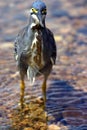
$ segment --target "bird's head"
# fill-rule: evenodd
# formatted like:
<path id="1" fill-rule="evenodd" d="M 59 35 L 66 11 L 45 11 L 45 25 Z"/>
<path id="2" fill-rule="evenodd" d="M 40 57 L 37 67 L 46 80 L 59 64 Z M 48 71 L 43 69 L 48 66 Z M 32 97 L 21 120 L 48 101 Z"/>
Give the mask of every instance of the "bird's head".
<path id="1" fill-rule="evenodd" d="M 38 0 L 36 1 L 32 4 L 32 8 L 30 9 L 30 13 L 32 21 L 31 25 L 32 23 L 32 27 L 33 26 L 41 25 L 39 26 L 44 27 L 45 25 L 45 19 L 47 12 L 46 6 L 44 2 L 40 0 Z"/>

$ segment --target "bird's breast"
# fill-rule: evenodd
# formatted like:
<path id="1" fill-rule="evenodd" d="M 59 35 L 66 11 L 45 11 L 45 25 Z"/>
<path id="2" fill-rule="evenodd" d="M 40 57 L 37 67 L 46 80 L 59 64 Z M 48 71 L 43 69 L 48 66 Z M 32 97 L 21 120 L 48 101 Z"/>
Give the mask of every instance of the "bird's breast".
<path id="1" fill-rule="evenodd" d="M 40 31 L 36 31 L 34 35 L 34 38 L 31 45 L 31 53 L 30 64 L 31 66 L 35 66 L 39 69 L 41 69 L 44 65 L 43 51 L 43 41 L 42 32 Z"/>

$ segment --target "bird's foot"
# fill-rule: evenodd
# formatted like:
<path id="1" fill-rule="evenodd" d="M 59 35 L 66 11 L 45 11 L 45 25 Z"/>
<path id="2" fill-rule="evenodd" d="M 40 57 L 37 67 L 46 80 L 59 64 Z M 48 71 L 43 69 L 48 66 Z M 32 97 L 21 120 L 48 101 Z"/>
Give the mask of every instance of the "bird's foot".
<path id="1" fill-rule="evenodd" d="M 44 111 L 46 110 L 46 105 L 44 104 L 46 104 L 43 97 L 41 96 L 39 96 L 36 100 L 36 101 L 39 105 L 40 103 Z"/>
<path id="2" fill-rule="evenodd" d="M 19 102 L 18 105 L 20 108 L 21 109 L 23 109 L 25 106 L 24 100 L 23 102 Z"/>
<path id="3" fill-rule="evenodd" d="M 39 96 L 36 100 L 36 102 L 40 104 L 44 103 L 44 100 L 42 96 Z"/>

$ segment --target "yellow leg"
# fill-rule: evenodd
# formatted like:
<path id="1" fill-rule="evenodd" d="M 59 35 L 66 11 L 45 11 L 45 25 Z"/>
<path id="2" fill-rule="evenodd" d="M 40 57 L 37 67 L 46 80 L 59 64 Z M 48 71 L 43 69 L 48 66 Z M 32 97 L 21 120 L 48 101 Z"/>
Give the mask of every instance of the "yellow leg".
<path id="1" fill-rule="evenodd" d="M 45 109 L 46 99 L 46 79 L 44 79 L 44 81 L 42 85 L 42 89 L 44 102 L 44 107 Z"/>
<path id="2" fill-rule="evenodd" d="M 20 83 L 20 103 L 22 109 L 24 106 L 24 95 L 25 85 L 24 80 L 21 80 Z"/>

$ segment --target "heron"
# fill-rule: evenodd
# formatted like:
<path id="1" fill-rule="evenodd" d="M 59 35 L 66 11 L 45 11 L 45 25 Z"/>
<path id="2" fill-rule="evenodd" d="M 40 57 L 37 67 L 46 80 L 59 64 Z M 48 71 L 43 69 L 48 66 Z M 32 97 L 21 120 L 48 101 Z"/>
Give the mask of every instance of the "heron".
<path id="1" fill-rule="evenodd" d="M 15 40 L 14 45 L 14 53 L 18 68 L 20 76 L 20 104 L 22 108 L 24 105 L 24 98 L 25 84 L 24 80 L 26 75 L 32 84 L 35 82 L 36 77 L 43 75 L 42 91 L 43 95 L 44 107 L 46 103 L 46 91 L 47 81 L 48 77 L 51 72 L 52 68 L 56 61 L 56 57 L 57 53 L 56 50 L 56 45 L 53 33 L 52 34 L 51 30 L 46 27 L 45 21 L 47 13 L 47 8 L 45 3 L 41 0 L 36 0 L 32 5 L 30 9 L 30 16 L 28 25 L 23 28 L 18 34 Z"/>

